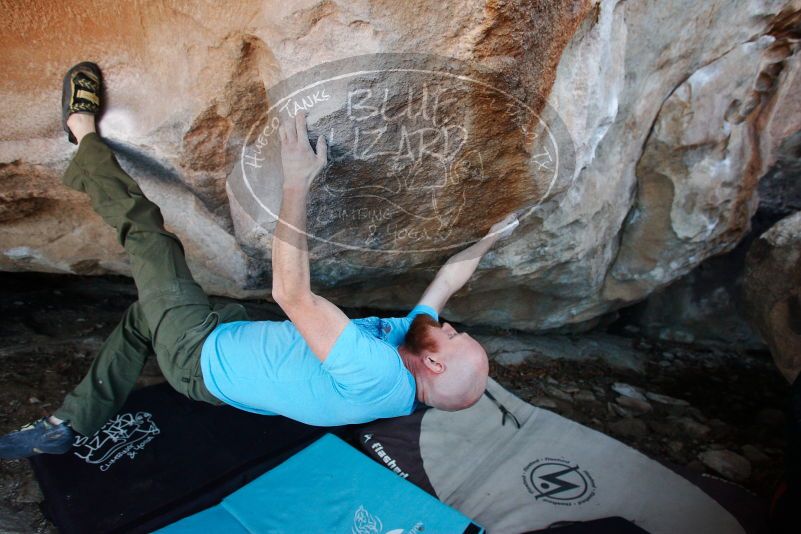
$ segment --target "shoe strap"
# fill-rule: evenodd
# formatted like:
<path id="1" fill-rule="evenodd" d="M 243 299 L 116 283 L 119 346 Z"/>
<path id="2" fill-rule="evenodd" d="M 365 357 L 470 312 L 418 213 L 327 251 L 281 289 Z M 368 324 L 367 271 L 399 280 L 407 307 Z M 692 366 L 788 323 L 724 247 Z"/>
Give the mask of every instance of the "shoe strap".
<path id="1" fill-rule="evenodd" d="M 72 76 L 72 90 L 70 94 L 69 113 L 82 112 L 87 112 L 94 113 L 98 111 L 100 106 L 100 86 L 99 82 L 91 73 L 81 72 L 79 71 Z"/>

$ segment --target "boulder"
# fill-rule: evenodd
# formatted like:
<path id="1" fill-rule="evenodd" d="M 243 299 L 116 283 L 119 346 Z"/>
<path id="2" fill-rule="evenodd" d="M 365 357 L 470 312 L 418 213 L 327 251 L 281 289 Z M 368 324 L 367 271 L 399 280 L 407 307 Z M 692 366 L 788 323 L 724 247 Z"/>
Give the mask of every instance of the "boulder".
<path id="1" fill-rule="evenodd" d="M 620 395 L 626 397 L 642 401 L 646 401 L 646 398 L 643 394 L 641 389 L 624 383 L 614 383 L 611 387 L 613 391 L 614 391 Z"/>
<path id="2" fill-rule="evenodd" d="M 708 450 L 699 454 L 698 457 L 701 461 L 705 465 L 714 471 L 735 482 L 743 482 L 749 479 L 751 475 L 751 464 L 749 460 L 729 450 Z"/>
<path id="3" fill-rule="evenodd" d="M 782 375 L 792 384 L 801 371 L 801 212 L 797 212 L 777 223 L 753 242 L 747 256 L 744 280 L 744 292 L 746 304 L 746 312 L 765 340 Z"/>
<path id="4" fill-rule="evenodd" d="M 252 205 L 274 206 L 280 171 L 271 160 L 258 180 L 246 181 L 246 163 L 259 163 L 252 150 L 267 140 L 269 110 L 294 82 L 312 82 L 329 65 L 370 65 L 370 84 L 391 89 L 389 111 L 399 111 L 409 88 L 415 104 L 429 102 L 409 79 L 395 79 L 388 68 L 423 52 L 446 60 L 445 67 L 479 76 L 506 91 L 503 99 L 488 98 L 481 85 L 466 83 L 448 104 L 464 141 L 438 172 L 355 151 L 353 101 L 321 94 L 308 114 L 311 135 L 331 135 L 331 165 L 310 202 L 310 226 L 318 233 L 312 243 L 314 288 L 340 305 L 400 310 L 413 305 L 441 262 L 511 210 L 525 213 L 516 232 L 485 257 L 470 284 L 453 298 L 444 314 L 454 320 L 535 331 L 573 325 L 584 329 L 609 312 L 642 299 L 686 273 L 708 257 L 732 249 L 748 230 L 759 179 L 776 160 L 777 147 L 801 128 L 797 88 L 801 61 L 797 52 L 798 0 L 627 2 L 619 0 L 515 0 L 463 5 L 449 10 L 430 0 L 415 3 L 310 1 L 290 2 L 246 0 L 220 8 L 215 3 L 91 1 L 74 4 L 8 4 L 3 21 L 0 93 L 0 269 L 93 274 L 130 272 L 124 252 L 82 196 L 65 188 L 58 180 L 73 152 L 61 129 L 58 109 L 61 75 L 71 64 L 88 58 L 104 70 L 108 99 L 100 129 L 147 195 L 161 206 L 168 228 L 182 238 L 193 274 L 209 293 L 240 297 L 269 297 L 270 246 L 275 220 Z M 412 149 L 431 166 L 442 162 L 418 143 Z M 550 128 L 558 132 L 559 160 L 546 147 Z M 409 140 L 397 130 L 393 142 Z M 559 171 L 546 181 L 544 169 Z"/>
<path id="5" fill-rule="evenodd" d="M 653 408 L 651 404 L 644 400 L 626 396 L 621 396 L 616 399 L 617 403 L 625 408 L 629 409 L 633 414 L 640 415 L 645 414 L 652 411 Z"/>
<path id="6" fill-rule="evenodd" d="M 645 395 L 648 399 L 657 403 L 672 406 L 676 406 L 685 407 L 691 404 L 685 400 L 665 395 L 651 392 L 646 392 Z"/>

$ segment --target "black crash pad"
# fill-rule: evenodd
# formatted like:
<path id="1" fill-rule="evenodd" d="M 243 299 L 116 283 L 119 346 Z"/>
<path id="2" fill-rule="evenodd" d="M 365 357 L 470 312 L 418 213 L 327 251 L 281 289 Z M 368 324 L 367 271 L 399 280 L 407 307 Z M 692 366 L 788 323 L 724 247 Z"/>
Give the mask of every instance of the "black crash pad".
<path id="1" fill-rule="evenodd" d="M 63 533 L 149 532 L 216 503 L 223 497 L 281 462 L 326 432 L 335 432 L 339 429 L 311 427 L 282 417 L 252 414 L 226 406 L 217 407 L 185 398 L 164 383 L 134 391 L 118 414 L 91 438 L 79 437 L 71 452 L 63 455 L 40 455 L 32 458 L 31 463 L 44 495 L 44 512 Z"/>

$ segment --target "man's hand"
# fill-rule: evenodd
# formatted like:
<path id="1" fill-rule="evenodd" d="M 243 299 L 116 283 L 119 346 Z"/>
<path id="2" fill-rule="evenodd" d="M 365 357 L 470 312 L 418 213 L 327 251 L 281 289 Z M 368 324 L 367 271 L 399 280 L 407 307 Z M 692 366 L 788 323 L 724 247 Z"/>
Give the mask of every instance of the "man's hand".
<path id="1" fill-rule="evenodd" d="M 516 213 L 512 213 L 493 225 L 487 233 L 486 237 L 491 237 L 497 240 L 505 239 L 506 237 L 510 236 L 519 224 Z"/>
<path id="2" fill-rule="evenodd" d="M 308 136 L 304 112 L 297 112 L 294 121 L 284 122 L 279 127 L 279 135 L 281 142 L 281 155 L 284 178 L 284 188 L 300 188 L 308 191 L 314 179 L 327 164 L 327 144 L 323 135 L 318 136 L 316 149 L 318 153 L 313 152 Z"/>

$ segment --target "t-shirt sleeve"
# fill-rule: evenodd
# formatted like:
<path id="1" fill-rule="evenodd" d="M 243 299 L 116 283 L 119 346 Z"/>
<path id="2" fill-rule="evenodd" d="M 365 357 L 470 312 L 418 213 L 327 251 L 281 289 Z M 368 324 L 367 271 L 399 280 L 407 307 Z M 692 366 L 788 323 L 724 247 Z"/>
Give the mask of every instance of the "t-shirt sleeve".
<path id="1" fill-rule="evenodd" d="M 408 318 L 412 318 L 417 315 L 423 313 L 430 315 L 435 320 L 439 321 L 438 313 L 431 307 L 427 305 L 418 304 L 411 310 L 407 316 Z"/>
<path id="2" fill-rule="evenodd" d="M 381 319 L 381 323 L 382 331 L 381 335 L 384 340 L 396 347 L 403 344 L 406 334 L 410 327 L 414 317 L 419 314 L 426 314 L 430 316 L 435 320 L 439 320 L 437 312 L 429 306 L 423 305 L 418 305 L 411 310 L 405 317 L 385 318 Z"/>
<path id="3" fill-rule="evenodd" d="M 350 321 L 338 338 L 322 365 L 334 380 L 338 389 L 343 395 L 357 398 L 361 401 L 368 402 L 380 399 L 391 392 L 402 378 L 403 364 L 394 349 L 386 343 L 366 332 Z"/>

